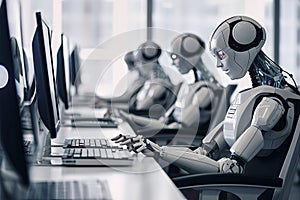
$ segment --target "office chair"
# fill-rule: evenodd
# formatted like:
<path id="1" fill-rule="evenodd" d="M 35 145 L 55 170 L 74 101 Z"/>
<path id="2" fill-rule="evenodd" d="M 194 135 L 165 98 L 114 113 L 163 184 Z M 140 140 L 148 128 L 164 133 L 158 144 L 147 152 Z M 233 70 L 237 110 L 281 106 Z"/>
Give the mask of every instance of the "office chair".
<path id="1" fill-rule="evenodd" d="M 224 117 L 222 113 L 225 113 L 228 108 L 230 104 L 230 99 L 237 86 L 238 85 L 229 85 L 224 88 L 218 95 L 218 97 L 214 103 L 215 105 L 211 111 L 211 118 L 209 122 L 210 123 L 200 124 L 196 127 L 175 128 L 161 127 L 157 127 L 157 129 L 150 128 L 140 129 L 136 124 L 129 120 L 127 121 L 135 131 L 137 135 L 142 135 L 147 138 L 151 138 L 152 141 L 157 142 L 162 145 L 169 144 L 174 142 L 181 145 L 189 145 L 189 147 L 198 147 L 201 143 L 202 140 L 206 133 L 212 130 L 216 125 L 222 121 Z M 223 106 L 216 105 L 221 102 L 225 102 Z"/>
<path id="2" fill-rule="evenodd" d="M 273 152 L 270 156 L 262 158 L 256 157 L 246 165 L 245 174 L 230 174 L 210 173 L 194 174 L 177 177 L 172 179 L 178 188 L 190 199 L 228 199 L 230 196 L 230 199 L 272 199 L 272 200 L 276 199 L 283 200 L 288 199 L 289 194 L 296 170 L 299 156 L 300 146 L 300 142 L 299 138 L 300 132 L 300 128 L 299 107 L 298 110 L 296 125 L 292 133 L 280 147 Z"/>

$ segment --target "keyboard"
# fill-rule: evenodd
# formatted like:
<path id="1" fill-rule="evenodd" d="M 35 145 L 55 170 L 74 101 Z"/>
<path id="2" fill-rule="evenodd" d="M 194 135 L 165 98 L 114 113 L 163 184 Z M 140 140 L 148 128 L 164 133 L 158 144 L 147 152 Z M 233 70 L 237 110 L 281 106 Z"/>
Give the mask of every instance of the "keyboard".
<path id="1" fill-rule="evenodd" d="M 64 151 L 62 158 L 63 165 L 67 165 L 66 166 L 70 165 L 75 166 L 73 165 L 86 166 L 128 166 L 132 165 L 133 161 L 133 157 L 127 149 L 117 148 L 66 148 Z"/>
<path id="2" fill-rule="evenodd" d="M 65 139 L 64 141 L 63 148 L 123 148 L 118 144 L 117 144 L 109 139 L 77 139 L 73 138 L 71 139 Z"/>
<path id="3" fill-rule="evenodd" d="M 95 127 L 108 128 L 116 128 L 118 127 L 118 123 L 114 120 L 109 118 L 72 118 L 71 121 L 71 125 L 74 127 L 82 127 L 91 128 Z"/>
<path id="4" fill-rule="evenodd" d="M 53 199 L 88 199 L 107 200 L 112 199 L 110 191 L 108 185 L 107 181 L 99 180 L 88 180 L 86 181 L 83 180 L 79 181 L 59 181 L 35 182 L 31 184 L 27 191 L 24 199 Z"/>

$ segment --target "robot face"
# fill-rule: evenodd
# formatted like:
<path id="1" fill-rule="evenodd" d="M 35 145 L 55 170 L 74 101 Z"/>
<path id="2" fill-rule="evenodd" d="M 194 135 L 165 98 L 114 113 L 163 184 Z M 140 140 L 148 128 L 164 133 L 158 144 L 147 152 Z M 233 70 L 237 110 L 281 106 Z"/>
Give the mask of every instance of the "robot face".
<path id="1" fill-rule="evenodd" d="M 182 57 L 177 55 L 177 54 L 172 53 L 170 54 L 172 61 L 173 59 L 173 63 L 181 74 L 186 74 L 194 67 L 189 61 Z"/>
<path id="2" fill-rule="evenodd" d="M 229 19 L 225 21 L 216 29 L 211 38 L 209 44 L 210 51 L 217 60 L 217 67 L 221 67 L 224 72 L 232 79 L 237 79 L 241 78 L 246 74 L 258 52 L 260 51 L 265 41 L 265 31 L 257 22 L 250 18 L 242 16 L 237 16 Z"/>
<path id="3" fill-rule="evenodd" d="M 198 61 L 200 60 L 203 53 L 205 49 L 205 43 L 196 35 L 189 33 L 185 33 L 176 37 L 172 42 L 170 50 L 171 51 L 170 55 L 173 62 L 178 69 L 180 73 L 184 74 L 188 73 L 191 69 L 195 67 Z"/>

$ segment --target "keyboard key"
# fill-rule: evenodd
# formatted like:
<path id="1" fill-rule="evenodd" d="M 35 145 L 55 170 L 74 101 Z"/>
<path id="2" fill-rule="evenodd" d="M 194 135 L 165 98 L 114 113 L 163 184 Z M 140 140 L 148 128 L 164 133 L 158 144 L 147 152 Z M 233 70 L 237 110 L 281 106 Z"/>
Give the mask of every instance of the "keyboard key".
<path id="1" fill-rule="evenodd" d="M 82 152 L 81 157 L 87 158 L 86 157 L 88 156 L 88 152 L 87 149 L 82 149 Z"/>
<path id="2" fill-rule="evenodd" d="M 100 149 L 101 158 L 107 158 L 106 151 L 105 149 Z"/>
<path id="3" fill-rule="evenodd" d="M 88 157 L 94 157 L 94 149 L 88 149 Z"/>
<path id="4" fill-rule="evenodd" d="M 95 155 L 95 157 L 98 158 L 100 157 L 100 149 L 95 149 L 95 153 L 94 151 Z"/>
<path id="5" fill-rule="evenodd" d="M 109 158 L 113 158 L 113 154 L 111 150 L 112 149 L 106 149 L 107 157 L 107 158 L 111 159 Z"/>
<path id="6" fill-rule="evenodd" d="M 96 147 L 101 147 L 101 144 L 99 139 L 96 139 L 95 143 L 96 141 Z"/>

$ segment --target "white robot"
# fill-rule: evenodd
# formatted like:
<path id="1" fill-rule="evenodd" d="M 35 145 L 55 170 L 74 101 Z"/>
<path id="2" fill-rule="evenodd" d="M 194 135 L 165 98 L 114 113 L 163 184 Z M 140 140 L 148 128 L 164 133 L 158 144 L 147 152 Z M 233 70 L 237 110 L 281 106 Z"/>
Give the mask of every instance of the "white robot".
<path id="1" fill-rule="evenodd" d="M 159 45 L 151 41 L 147 41 L 140 45 L 137 51 L 137 58 L 138 62 L 136 63 L 136 67 L 137 67 L 142 77 L 146 77 L 146 81 L 141 89 L 138 91 L 135 102 L 130 106 L 137 110 L 148 110 L 151 106 L 155 104 L 159 104 L 163 106 L 163 107 L 167 104 L 169 99 L 172 94 L 173 89 L 173 85 L 170 80 L 168 76 L 164 71 L 158 60 L 162 52 L 162 51 Z"/>
<path id="2" fill-rule="evenodd" d="M 209 172 L 218 173 L 242 173 L 247 162 L 248 162 L 256 156 L 268 156 L 271 152 L 280 147 L 289 135 L 296 124 L 297 111 L 296 107 L 300 99 L 300 94 L 297 88 L 286 81 L 282 73 L 286 72 L 281 68 L 268 57 L 264 53 L 261 49 L 265 42 L 266 34 L 264 28 L 254 20 L 248 17 L 242 16 L 234 16 L 221 23 L 215 30 L 210 39 L 209 47 L 212 54 L 217 60 L 217 65 L 232 79 L 238 79 L 244 77 L 248 70 L 254 87 L 240 92 L 235 99 L 228 110 L 224 121 L 217 126 L 203 139 L 203 143 L 200 147 L 193 151 L 186 148 L 160 146 L 141 136 L 132 137 L 120 135 L 113 139 L 126 145 L 132 150 L 139 152 L 147 149 L 157 153 L 162 158 L 175 164 L 191 173 L 205 173 Z M 231 156 L 218 156 L 217 153 L 225 149 L 230 149 Z"/>
<path id="3" fill-rule="evenodd" d="M 173 128 L 178 129 L 185 128 L 204 134 L 223 120 L 229 105 L 229 99 L 232 91 L 227 92 L 227 88 L 222 87 L 205 65 L 202 60 L 202 56 L 205 50 L 205 43 L 197 35 L 189 33 L 183 33 L 174 38 L 170 46 L 170 56 L 174 64 L 180 73 L 184 75 L 188 73 L 192 70 L 195 76 L 195 83 L 192 84 L 182 83 L 178 93 L 176 101 L 170 109 L 163 116 L 158 119 L 152 119 L 131 114 L 121 113 L 123 116 L 135 130 L 139 130 L 139 134 L 143 134 L 142 129 L 146 130 L 144 134 L 148 133 L 152 134 L 162 129 Z"/>
<path id="4" fill-rule="evenodd" d="M 168 105 L 168 101 L 173 94 L 174 86 L 171 82 L 169 78 L 164 71 L 158 60 L 160 56 L 162 51 L 158 44 L 151 41 L 146 41 L 140 45 L 136 51 L 130 52 L 125 55 L 124 60 L 128 64 L 128 69 L 132 72 L 138 73 L 138 78 L 133 82 L 125 93 L 119 97 L 105 99 L 98 97 L 95 103 L 95 107 L 99 108 L 102 107 L 120 108 L 123 109 L 127 107 L 126 104 L 130 111 L 141 110 L 146 111 L 154 104 L 159 104 L 163 106 Z M 125 105 L 120 105 L 120 103 Z"/>
<path id="5" fill-rule="evenodd" d="M 130 86 L 122 95 L 114 97 L 105 97 L 97 96 L 96 98 L 95 107 L 99 108 L 104 107 L 109 107 L 111 103 L 112 104 L 121 103 L 125 104 L 124 103 L 128 104 L 136 95 L 141 88 L 142 88 L 145 83 L 147 79 L 147 77 L 142 76 L 142 72 L 140 72 L 141 69 L 136 67 L 138 61 L 136 56 L 137 52 L 138 51 L 131 51 L 127 53 L 126 53 L 124 57 L 124 60 L 127 66 L 128 70 L 128 75 L 126 76 L 129 82 L 128 85 L 131 85 Z"/>

